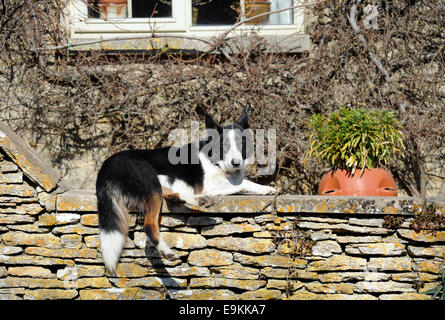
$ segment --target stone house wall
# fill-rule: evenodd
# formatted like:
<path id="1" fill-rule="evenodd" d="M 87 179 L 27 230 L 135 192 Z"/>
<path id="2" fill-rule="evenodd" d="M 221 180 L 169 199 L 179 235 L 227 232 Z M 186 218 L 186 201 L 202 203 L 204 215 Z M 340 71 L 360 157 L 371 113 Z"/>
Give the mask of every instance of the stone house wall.
<path id="1" fill-rule="evenodd" d="M 421 207 L 420 199 L 399 197 L 395 198 L 372 197 L 358 198 L 304 196 L 234 196 L 217 198 L 214 206 L 206 209 L 179 207 L 164 203 L 161 236 L 181 258 L 175 261 L 164 260 L 153 250 L 140 225 L 134 221 L 115 276 L 106 274 L 99 249 L 95 191 L 63 189 L 59 184 L 60 177 L 18 137 L 2 124 L 0 131 L 0 299 L 353 299 L 430 299 L 423 292 L 437 285 L 445 256 L 445 230 L 417 233 L 409 228 L 410 222 Z M 398 226 L 385 225 L 385 216 L 403 217 Z M 445 199 L 429 199 L 435 201 L 444 210 Z"/>

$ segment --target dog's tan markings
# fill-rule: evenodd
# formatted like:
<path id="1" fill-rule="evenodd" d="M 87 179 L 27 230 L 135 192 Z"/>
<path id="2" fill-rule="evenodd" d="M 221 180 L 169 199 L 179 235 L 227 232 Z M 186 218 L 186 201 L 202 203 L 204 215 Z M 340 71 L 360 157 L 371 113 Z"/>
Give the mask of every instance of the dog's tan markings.
<path id="1" fill-rule="evenodd" d="M 162 186 L 162 195 L 164 199 L 169 201 L 172 200 L 180 200 L 180 195 L 169 188 Z"/>
<path id="2" fill-rule="evenodd" d="M 145 213 L 144 224 L 144 228 L 153 244 L 157 246 L 159 244 L 160 238 L 159 225 L 161 206 L 162 208 L 162 196 L 158 193 L 154 193 L 151 198 L 144 199 L 144 209 Z"/>

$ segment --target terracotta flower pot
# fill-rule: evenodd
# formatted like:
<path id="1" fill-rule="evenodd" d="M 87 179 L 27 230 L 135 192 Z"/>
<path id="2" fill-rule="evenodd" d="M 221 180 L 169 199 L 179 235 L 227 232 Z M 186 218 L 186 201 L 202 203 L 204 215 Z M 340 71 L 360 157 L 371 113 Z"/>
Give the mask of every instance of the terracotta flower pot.
<path id="1" fill-rule="evenodd" d="M 388 170 L 380 168 L 374 168 L 372 169 L 367 169 L 366 168 L 362 176 L 361 170 L 357 169 L 353 175 L 349 171 L 341 170 L 330 171 L 323 175 L 319 186 L 318 193 L 320 195 L 333 196 L 397 196 L 397 191 L 395 182 L 391 174 Z"/>
<path id="2" fill-rule="evenodd" d="M 103 19 L 123 19 L 127 18 L 127 0 L 99 0 L 97 5 L 100 12 L 100 18 Z"/>
<path id="3" fill-rule="evenodd" d="M 261 14 L 265 13 L 270 11 L 270 2 L 265 0 L 245 0 L 245 12 L 246 18 L 248 18 Z M 256 18 L 248 22 L 247 24 L 266 24 L 268 20 L 269 16 L 268 17 L 267 15 L 262 17 Z"/>

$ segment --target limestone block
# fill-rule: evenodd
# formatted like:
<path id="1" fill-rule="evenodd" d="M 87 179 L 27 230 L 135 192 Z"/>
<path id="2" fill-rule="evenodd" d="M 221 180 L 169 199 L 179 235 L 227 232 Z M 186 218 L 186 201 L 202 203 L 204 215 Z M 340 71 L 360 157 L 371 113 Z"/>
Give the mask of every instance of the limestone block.
<path id="1" fill-rule="evenodd" d="M 8 277 L 6 278 L 0 279 L 0 287 L 23 288 L 65 288 L 66 282 L 56 279 L 35 278 L 29 277 Z"/>
<path id="2" fill-rule="evenodd" d="M 378 235 L 386 235 L 392 233 L 392 231 L 385 228 L 373 227 L 366 227 L 350 225 L 345 223 L 337 224 L 332 224 L 320 222 L 321 223 L 315 222 L 311 222 L 303 221 L 298 224 L 298 226 L 303 229 L 319 230 L 328 229 L 341 232 L 345 232 L 361 234 Z"/>
<path id="3" fill-rule="evenodd" d="M 379 300 L 431 300 L 431 296 L 424 294 L 417 293 L 411 292 L 407 292 L 409 293 L 393 294 L 383 294 L 379 296 Z"/>
<path id="4" fill-rule="evenodd" d="M 100 243 L 99 236 L 97 235 L 93 235 L 91 236 L 86 236 L 84 237 L 84 241 L 85 245 L 89 248 L 98 248 L 100 247 Z M 62 234 L 61 239 L 63 236 Z"/>
<path id="5" fill-rule="evenodd" d="M 293 278 L 294 279 L 298 277 L 294 277 L 300 270 L 296 272 L 292 271 L 292 278 L 291 276 L 291 271 L 288 269 L 272 267 L 266 267 L 261 270 L 261 274 L 267 278 L 270 279 L 284 279 Z M 316 277 L 315 273 L 311 274 Z"/>
<path id="6" fill-rule="evenodd" d="M 53 233 L 57 235 L 62 234 L 71 234 L 73 233 L 81 235 L 86 235 L 97 234 L 98 232 L 98 228 L 93 228 L 84 226 L 80 224 L 75 224 L 77 225 L 69 225 L 65 226 L 57 227 L 53 229 Z"/>
<path id="7" fill-rule="evenodd" d="M 40 204 L 45 208 L 47 212 L 51 212 L 55 211 L 56 207 L 56 204 L 57 196 L 49 193 L 43 192 L 39 192 L 38 195 L 38 199 Z"/>
<path id="8" fill-rule="evenodd" d="M 243 223 L 241 224 L 220 224 L 215 226 L 211 226 L 203 227 L 201 231 L 201 234 L 205 236 L 228 235 L 232 234 L 245 233 L 249 233 L 256 232 L 261 230 L 261 227 L 257 225 L 247 224 Z"/>
<path id="9" fill-rule="evenodd" d="M 0 245 L 0 255 L 14 255 L 23 252 L 23 250 L 21 247 L 9 246 Z"/>
<path id="10" fill-rule="evenodd" d="M 273 214 L 262 214 L 264 215 L 259 215 L 254 217 L 255 222 L 259 224 L 262 224 L 266 222 L 272 222 L 276 220 L 277 219 L 277 215 Z"/>
<path id="11" fill-rule="evenodd" d="M 408 252 L 410 256 L 432 258 L 432 257 L 445 258 L 445 245 L 441 246 L 436 246 L 424 247 L 408 246 Z"/>
<path id="12" fill-rule="evenodd" d="M 111 284 L 107 277 L 90 277 L 88 278 L 81 278 L 74 281 L 74 288 L 80 288 L 78 289 L 87 288 L 109 288 L 113 286 Z"/>
<path id="13" fill-rule="evenodd" d="M 80 222 L 82 225 L 89 226 L 97 227 L 98 225 L 98 214 L 83 214 L 81 217 Z"/>
<path id="14" fill-rule="evenodd" d="M 256 268 L 246 267 L 240 265 L 234 264 L 234 265 L 219 267 L 211 267 L 212 275 L 214 277 L 221 277 L 225 278 L 236 279 L 255 280 L 259 278 L 260 271 Z"/>
<path id="15" fill-rule="evenodd" d="M 305 290 L 300 290 L 292 294 L 293 295 L 287 299 L 290 300 L 378 300 L 378 298 L 368 294 L 320 294 L 309 292 Z"/>
<path id="16" fill-rule="evenodd" d="M 319 273 L 319 281 L 323 283 L 340 282 L 355 281 L 359 280 L 372 281 L 385 281 L 391 279 L 391 274 L 375 272 L 370 270 L 363 272 L 345 272 Z"/>
<path id="17" fill-rule="evenodd" d="M 398 282 L 392 281 L 380 282 L 362 281 L 364 282 L 359 282 L 355 284 L 355 291 L 359 293 L 381 293 L 402 292 L 415 292 L 413 285 L 409 283 Z"/>
<path id="18" fill-rule="evenodd" d="M 303 283 L 299 281 L 293 280 L 283 280 L 269 279 L 266 288 L 269 289 L 278 289 L 284 291 L 289 291 L 287 290 L 294 291 L 300 289 L 303 287 Z"/>
<path id="19" fill-rule="evenodd" d="M 105 266 L 83 265 L 77 265 L 75 266 L 69 266 L 62 269 L 57 270 L 57 278 L 61 280 L 68 280 L 77 279 L 83 277 L 103 277 L 105 274 Z"/>
<path id="20" fill-rule="evenodd" d="M 213 238 L 207 240 L 208 246 L 215 247 L 219 249 L 231 251 L 249 252 L 258 254 L 262 253 L 266 253 L 274 251 L 275 245 L 271 239 L 250 238 L 222 237 L 221 237 Z"/>
<path id="21" fill-rule="evenodd" d="M 192 290 L 179 290 L 171 292 L 170 293 L 171 298 L 179 300 L 235 300 L 239 297 L 233 291 L 226 289 L 216 289 L 211 290 L 207 289 L 194 289 Z"/>
<path id="22" fill-rule="evenodd" d="M 384 220 L 382 219 L 378 219 L 370 218 L 364 219 L 350 218 L 349 220 L 349 224 L 354 225 L 364 226 L 377 227 L 382 227 L 383 225 Z"/>
<path id="23" fill-rule="evenodd" d="M 345 247 L 345 252 L 349 254 L 368 255 L 396 256 L 405 255 L 406 253 L 405 245 L 398 243 L 369 243 L 367 244 L 350 244 Z"/>
<path id="24" fill-rule="evenodd" d="M 158 291 L 154 290 L 147 290 L 140 288 L 111 288 L 107 289 L 84 289 L 79 291 L 79 299 L 82 300 L 160 300 L 164 298 L 164 295 Z"/>
<path id="25" fill-rule="evenodd" d="M 2 240 L 5 245 L 10 246 L 22 245 L 43 247 L 55 249 L 56 248 L 60 248 L 60 239 L 52 234 L 31 234 L 18 231 L 11 231 L 2 235 Z"/>
<path id="26" fill-rule="evenodd" d="M 439 278 L 439 274 L 433 274 L 421 272 L 404 272 L 402 273 L 396 273 L 391 275 L 391 279 L 395 281 L 406 282 L 414 282 L 420 280 L 424 282 L 430 282 L 435 281 Z"/>
<path id="27" fill-rule="evenodd" d="M 147 275 L 148 275 L 148 269 L 139 265 L 135 263 L 121 263 L 117 265 L 116 272 L 116 276 L 119 277 L 131 278 L 136 277 L 143 277 Z"/>
<path id="28" fill-rule="evenodd" d="M 37 200 L 37 194 L 36 190 L 32 187 L 26 184 L 14 185 L 8 185 L 0 184 L 0 194 L 3 196 L 10 196 L 26 198 L 33 198 Z"/>
<path id="29" fill-rule="evenodd" d="M 28 233 L 49 233 L 50 231 L 46 228 L 42 228 L 35 223 L 35 220 L 33 224 L 10 224 L 8 225 L 8 229 L 11 231 L 20 231 Z M 0 229 L 1 231 L 1 227 L 0 225 Z"/>
<path id="30" fill-rule="evenodd" d="M 61 245 L 62 248 L 76 249 L 80 249 L 82 245 L 82 237 L 81 235 L 73 234 L 65 234 L 67 235 L 63 235 L 60 237 Z"/>
<path id="31" fill-rule="evenodd" d="M 28 300 L 51 300 L 70 299 L 74 299 L 78 294 L 77 290 L 69 289 L 70 290 L 64 289 L 38 289 L 34 290 L 26 290 L 23 299 Z"/>
<path id="32" fill-rule="evenodd" d="M 25 277 L 44 278 L 56 278 L 56 275 L 51 273 L 49 269 L 41 267 L 29 266 L 25 266 L 27 267 L 10 267 L 8 270 L 8 275 L 11 276 Z"/>
<path id="33" fill-rule="evenodd" d="M 268 289 L 259 289 L 259 290 L 243 292 L 240 296 L 240 300 L 277 300 L 282 298 L 282 294 L 280 290 Z"/>
<path id="34" fill-rule="evenodd" d="M 383 258 L 370 258 L 368 265 L 368 270 L 379 271 L 411 271 L 412 260 L 408 257 L 387 257 Z"/>
<path id="35" fill-rule="evenodd" d="M 244 265 L 248 265 L 260 267 L 271 267 L 286 268 L 288 267 L 302 269 L 306 267 L 307 261 L 303 259 L 293 259 L 288 256 L 274 255 L 267 255 L 257 256 L 247 255 L 239 253 L 233 253 L 234 260 Z"/>
<path id="36" fill-rule="evenodd" d="M 0 173 L 0 183 L 5 184 L 19 184 L 23 182 L 23 174 L 20 172 L 16 173 Z"/>
<path id="37" fill-rule="evenodd" d="M 421 230 L 418 234 L 417 232 L 413 230 L 403 229 L 398 229 L 397 232 L 398 235 L 403 238 L 415 241 L 422 242 L 432 243 L 433 242 L 445 242 L 445 231 L 425 231 Z"/>
<path id="38" fill-rule="evenodd" d="M 69 213 L 52 213 L 50 214 L 46 213 L 39 216 L 38 224 L 42 226 L 47 226 L 64 225 L 76 223 L 80 221 L 80 216 L 79 214 Z"/>
<path id="39" fill-rule="evenodd" d="M 329 257 L 337 253 L 342 253 L 342 250 L 340 246 L 336 241 L 331 240 L 328 240 L 324 241 L 320 241 L 315 244 L 312 248 L 312 255 L 317 256 L 325 257 Z"/>
<path id="40" fill-rule="evenodd" d="M 178 267 L 170 268 L 166 268 L 167 273 L 171 276 L 174 277 L 189 277 L 193 276 L 202 277 L 209 276 L 211 275 L 210 271 L 207 267 L 189 266 L 176 266 Z"/>
<path id="41" fill-rule="evenodd" d="M 188 259 L 188 264 L 196 266 L 218 266 L 231 265 L 233 262 L 233 258 L 231 253 L 217 250 L 213 249 L 206 249 L 194 251 L 190 253 Z"/>
<path id="42" fill-rule="evenodd" d="M 63 212 L 75 212 L 79 211 L 84 212 L 93 212 L 97 211 L 97 199 L 94 190 L 78 190 L 76 191 L 68 191 L 62 194 L 57 195 L 57 210 Z"/>
<path id="43" fill-rule="evenodd" d="M 98 251 L 96 250 L 87 248 L 79 249 L 62 248 L 58 249 L 51 249 L 40 247 L 29 247 L 25 249 L 25 253 L 32 255 L 38 255 L 48 257 L 71 258 L 93 258 L 93 259 L 98 257 Z"/>
<path id="44" fill-rule="evenodd" d="M 18 170 L 18 166 L 15 164 L 11 162 L 7 161 L 1 161 L 0 164 L 0 172 L 4 173 L 8 173 L 17 172 Z"/>
<path id="45" fill-rule="evenodd" d="M 164 214 L 161 216 L 161 220 L 160 225 L 166 227 L 180 227 L 185 226 L 185 223 L 187 219 L 187 216 L 183 214 Z"/>
<path id="46" fill-rule="evenodd" d="M 230 213 L 236 212 L 239 213 L 249 213 L 270 212 L 272 211 L 274 199 L 274 196 L 267 196 L 245 195 L 236 195 L 228 197 L 220 196 L 211 198 L 214 199 L 215 203 L 214 205 L 208 208 L 198 207 L 193 207 L 193 209 L 205 212 Z"/>
<path id="47" fill-rule="evenodd" d="M 82 300 L 133 300 L 137 299 L 146 300 L 159 300 L 164 298 L 163 294 L 158 291 L 154 290 L 145 290 L 141 288 L 109 288 L 107 289 L 84 289 L 79 291 L 79 299 Z"/>
<path id="48" fill-rule="evenodd" d="M 321 230 L 323 231 L 319 231 L 311 232 L 310 236 L 312 240 L 316 241 L 327 240 L 335 240 L 337 239 L 337 235 L 333 234 L 331 230 Z"/>
<path id="49" fill-rule="evenodd" d="M 256 290 L 266 285 L 266 281 L 262 280 L 248 280 L 220 278 L 208 277 L 201 278 L 192 278 L 190 281 L 190 289 L 197 288 L 232 288 L 244 290 Z"/>
<path id="50" fill-rule="evenodd" d="M 374 243 L 382 241 L 380 236 L 336 236 L 336 241 L 341 244 L 358 243 Z"/>
<path id="51" fill-rule="evenodd" d="M 174 248 L 187 250 L 203 248 L 207 246 L 206 239 L 198 234 L 181 233 L 173 232 L 161 232 L 161 238 L 166 242 L 169 247 Z"/>
<path id="52" fill-rule="evenodd" d="M 349 283 L 326 283 L 314 282 L 310 282 L 308 283 L 304 283 L 304 285 L 303 285 L 308 291 L 316 293 L 331 294 L 341 293 L 342 294 L 353 294 L 354 290 L 354 285 Z"/>
<path id="53" fill-rule="evenodd" d="M 65 265 L 72 266 L 75 264 L 72 260 L 56 258 L 49 258 L 40 256 L 20 255 L 16 256 L 0 255 L 0 263 L 8 265 L 49 265 L 47 266 L 54 265 Z"/>
<path id="54" fill-rule="evenodd" d="M 334 256 L 329 258 L 325 260 L 316 261 L 312 262 L 308 265 L 308 271 L 345 271 L 364 270 L 366 266 L 366 259 L 362 258 L 345 256 L 343 255 Z"/>
<path id="55" fill-rule="evenodd" d="M 35 219 L 31 216 L 24 215 L 6 214 L 0 214 L 0 224 L 10 224 L 29 223 L 33 223 Z"/>
<path id="56" fill-rule="evenodd" d="M 443 259 L 437 260 L 415 259 L 414 260 L 413 267 L 413 271 L 423 272 L 427 272 L 435 274 L 439 274 L 444 266 L 444 261 Z"/>
<path id="57" fill-rule="evenodd" d="M 185 279 L 169 277 L 170 278 L 154 277 L 145 277 L 143 278 L 110 278 L 110 281 L 114 283 L 117 287 L 122 288 L 133 287 L 156 288 L 161 288 L 165 287 L 172 288 L 187 288 L 187 280 Z"/>

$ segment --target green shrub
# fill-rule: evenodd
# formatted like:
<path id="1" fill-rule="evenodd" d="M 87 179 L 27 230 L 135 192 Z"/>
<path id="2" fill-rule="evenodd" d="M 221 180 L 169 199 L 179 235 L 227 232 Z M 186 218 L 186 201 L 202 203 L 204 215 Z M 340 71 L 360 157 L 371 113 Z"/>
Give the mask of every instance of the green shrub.
<path id="1" fill-rule="evenodd" d="M 314 114 L 310 119 L 308 124 L 312 132 L 310 138 L 311 144 L 307 155 L 317 158 L 322 161 L 326 161 L 334 169 L 346 169 L 353 172 L 358 168 L 362 169 L 378 167 L 388 163 L 392 156 L 396 154 L 400 154 L 404 147 L 404 136 L 400 129 L 400 125 L 393 113 L 386 110 L 375 110 L 353 109 L 344 107 L 332 112 L 327 118 L 322 114 Z"/>

